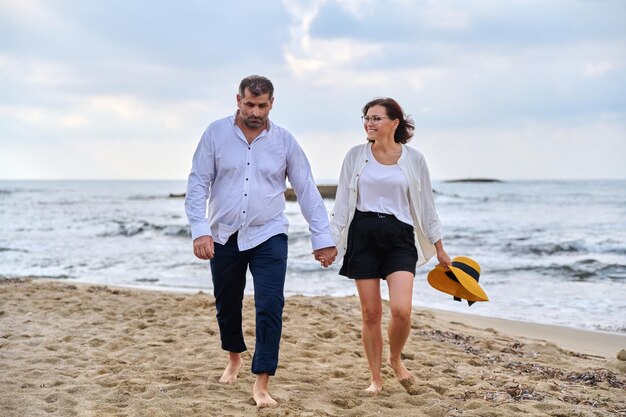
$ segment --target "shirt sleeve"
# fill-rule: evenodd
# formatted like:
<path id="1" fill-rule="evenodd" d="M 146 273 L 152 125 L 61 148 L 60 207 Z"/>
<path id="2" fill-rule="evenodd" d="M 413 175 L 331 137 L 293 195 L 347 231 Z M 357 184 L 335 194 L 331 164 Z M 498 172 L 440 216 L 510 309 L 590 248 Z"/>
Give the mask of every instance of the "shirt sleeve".
<path id="1" fill-rule="evenodd" d="M 421 190 L 419 194 L 420 198 L 421 212 L 421 222 L 425 230 L 424 231 L 430 242 L 434 244 L 435 243 L 442 238 L 442 226 L 437 213 L 434 198 L 429 170 L 425 159 L 421 154 L 418 167 L 421 186 Z"/>
<path id="2" fill-rule="evenodd" d="M 350 182 L 355 167 L 349 162 L 355 157 L 352 157 L 352 151 L 349 151 L 344 158 L 342 165 L 333 209 L 331 213 L 331 219 L 330 226 L 332 235 L 335 243 L 339 243 L 341 236 L 341 234 L 347 225 L 349 217 Z"/>
<path id="3" fill-rule="evenodd" d="M 191 228 L 192 239 L 207 235 L 211 237 L 211 231 L 209 221 L 207 217 L 207 201 L 214 178 L 214 160 L 210 140 L 210 129 L 207 129 L 202 136 L 194 154 L 192 161 L 192 168 L 188 178 L 187 189 L 185 203 L 185 209 Z"/>
<path id="4" fill-rule="evenodd" d="M 321 249 L 327 247 L 331 247 L 335 245 L 330 233 L 328 215 L 323 201 L 313 178 L 309 162 L 300 146 L 290 134 L 287 138 L 287 176 L 295 192 L 302 213 L 309 225 L 313 250 Z"/>

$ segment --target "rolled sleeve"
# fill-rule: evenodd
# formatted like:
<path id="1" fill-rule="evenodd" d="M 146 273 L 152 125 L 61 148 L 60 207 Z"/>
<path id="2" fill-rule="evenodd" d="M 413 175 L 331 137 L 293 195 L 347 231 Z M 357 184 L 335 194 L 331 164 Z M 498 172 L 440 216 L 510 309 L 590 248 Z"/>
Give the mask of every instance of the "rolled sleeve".
<path id="1" fill-rule="evenodd" d="M 420 177 L 421 189 L 420 193 L 421 215 L 421 223 L 425 229 L 424 231 L 430 242 L 434 244 L 442 238 L 442 226 L 437 213 L 432 188 L 429 171 L 425 160 L 422 156 L 419 165 L 420 171 L 419 175 Z"/>
<path id="2" fill-rule="evenodd" d="M 207 235 L 211 236 L 211 230 L 207 214 L 207 201 L 213 176 L 213 160 L 208 142 L 209 135 L 207 130 L 203 135 L 194 154 L 192 162 L 192 169 L 189 175 L 185 203 L 185 209 L 191 229 L 192 239 Z"/>
<path id="3" fill-rule="evenodd" d="M 325 248 L 335 246 L 334 241 L 330 233 L 324 233 L 316 235 L 311 238 L 312 242 L 312 246 L 313 250 Z"/>

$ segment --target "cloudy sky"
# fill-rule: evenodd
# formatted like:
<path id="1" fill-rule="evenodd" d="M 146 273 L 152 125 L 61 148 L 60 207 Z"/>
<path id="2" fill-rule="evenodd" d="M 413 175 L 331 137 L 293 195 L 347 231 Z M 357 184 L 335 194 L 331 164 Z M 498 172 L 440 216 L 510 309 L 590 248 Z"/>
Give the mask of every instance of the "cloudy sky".
<path id="1" fill-rule="evenodd" d="M 336 180 L 345 151 L 365 139 L 359 117 L 363 104 L 376 96 L 396 97 L 418 125 L 412 144 L 426 155 L 433 178 L 485 177 L 528 179 L 626 178 L 626 2 L 622 0 L 482 0 L 478 1 L 414 0 L 246 0 L 242 1 L 162 0 L 0 0 L 0 179 L 186 179 L 197 140 L 211 121 L 234 113 L 236 89 L 242 77 L 255 73 L 271 77 L 276 89 L 272 120 L 292 131 L 307 152 L 317 180 Z"/>

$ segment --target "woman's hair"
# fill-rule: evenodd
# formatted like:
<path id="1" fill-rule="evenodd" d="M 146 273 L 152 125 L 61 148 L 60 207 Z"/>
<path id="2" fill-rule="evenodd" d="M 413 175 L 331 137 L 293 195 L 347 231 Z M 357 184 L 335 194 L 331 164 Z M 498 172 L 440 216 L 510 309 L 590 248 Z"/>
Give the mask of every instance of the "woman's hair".
<path id="1" fill-rule="evenodd" d="M 405 115 L 400 105 L 392 98 L 377 98 L 367 103 L 363 108 L 362 112 L 364 117 L 369 109 L 370 108 L 377 105 L 385 107 L 386 109 L 387 116 L 392 120 L 398 119 L 400 123 L 394 133 L 394 138 L 395 142 L 405 144 L 411 139 L 414 133 L 415 126 L 411 116 Z"/>

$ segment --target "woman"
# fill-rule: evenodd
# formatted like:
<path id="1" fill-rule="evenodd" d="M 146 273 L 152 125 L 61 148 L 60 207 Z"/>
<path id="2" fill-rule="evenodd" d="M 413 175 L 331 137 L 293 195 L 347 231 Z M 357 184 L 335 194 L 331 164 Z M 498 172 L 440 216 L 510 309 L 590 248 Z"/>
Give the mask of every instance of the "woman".
<path id="1" fill-rule="evenodd" d="M 422 154 L 404 144 L 413 136 L 414 122 L 405 116 L 399 104 L 391 98 L 378 98 L 364 105 L 362 118 L 367 136 L 367 143 L 353 147 L 344 159 L 331 220 L 331 229 L 339 254 L 337 259 L 344 258 L 340 274 L 355 280 L 362 308 L 362 340 L 371 373 L 371 384 L 364 392 L 374 395 L 382 390 L 383 382 L 381 375 L 383 342 L 381 325 L 382 311 L 380 280 L 387 280 L 392 318 L 388 329 L 389 347 L 388 363 L 401 381 L 413 378 L 401 360 L 401 354 L 409 335 L 411 324 L 413 282 L 416 266 L 426 263 L 435 253 L 439 262 L 447 269 L 451 261 L 444 249 L 441 237 L 441 226 L 436 212 L 428 168 Z"/>

